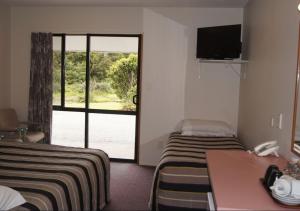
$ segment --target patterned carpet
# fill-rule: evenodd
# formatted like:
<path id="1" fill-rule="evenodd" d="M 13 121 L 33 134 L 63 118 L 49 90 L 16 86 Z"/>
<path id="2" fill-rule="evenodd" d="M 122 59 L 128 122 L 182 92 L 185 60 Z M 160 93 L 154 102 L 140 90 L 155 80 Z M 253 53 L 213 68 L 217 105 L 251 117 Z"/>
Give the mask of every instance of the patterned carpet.
<path id="1" fill-rule="evenodd" d="M 145 167 L 139 166 L 135 164 L 123 163 L 111 162 L 111 200 L 110 204 L 105 207 L 104 211 L 140 211 L 148 210 L 148 204 L 151 188 L 152 180 L 154 172 L 154 168 L 149 167 Z"/>

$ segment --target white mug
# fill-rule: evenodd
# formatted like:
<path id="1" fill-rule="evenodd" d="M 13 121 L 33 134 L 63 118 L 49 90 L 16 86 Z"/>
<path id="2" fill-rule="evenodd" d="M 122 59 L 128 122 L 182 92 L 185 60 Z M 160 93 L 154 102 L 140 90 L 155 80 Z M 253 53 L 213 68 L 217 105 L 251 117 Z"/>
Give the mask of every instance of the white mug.
<path id="1" fill-rule="evenodd" d="M 291 191 L 291 196 L 292 196 L 297 199 L 300 199 L 300 180 L 293 180 L 291 183 L 292 190 Z"/>
<path id="2" fill-rule="evenodd" d="M 294 178 L 287 175 L 285 175 L 281 177 L 280 178 L 275 180 L 274 184 L 271 188 L 275 193 L 276 194 L 283 197 L 288 196 L 291 194 L 292 190 L 292 181 L 295 180 Z"/>

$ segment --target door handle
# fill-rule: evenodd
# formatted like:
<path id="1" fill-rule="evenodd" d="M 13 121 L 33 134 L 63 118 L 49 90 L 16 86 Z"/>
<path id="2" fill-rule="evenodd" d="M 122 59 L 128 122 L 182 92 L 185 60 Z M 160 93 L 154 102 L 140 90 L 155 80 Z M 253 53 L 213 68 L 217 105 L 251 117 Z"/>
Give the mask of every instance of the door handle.
<path id="1" fill-rule="evenodd" d="M 132 100 L 133 104 L 137 105 L 137 95 L 134 95 Z"/>

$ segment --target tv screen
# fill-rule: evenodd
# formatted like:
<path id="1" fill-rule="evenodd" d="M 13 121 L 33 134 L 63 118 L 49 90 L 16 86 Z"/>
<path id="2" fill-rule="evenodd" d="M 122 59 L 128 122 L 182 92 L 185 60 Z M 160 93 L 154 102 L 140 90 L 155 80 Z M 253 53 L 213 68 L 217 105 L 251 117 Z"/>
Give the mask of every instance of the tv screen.
<path id="1" fill-rule="evenodd" d="M 241 53 L 241 25 L 228 25 L 226 26 L 222 26 L 202 28 L 198 28 L 197 43 L 197 58 L 206 59 L 217 59 L 222 60 L 239 58 Z"/>

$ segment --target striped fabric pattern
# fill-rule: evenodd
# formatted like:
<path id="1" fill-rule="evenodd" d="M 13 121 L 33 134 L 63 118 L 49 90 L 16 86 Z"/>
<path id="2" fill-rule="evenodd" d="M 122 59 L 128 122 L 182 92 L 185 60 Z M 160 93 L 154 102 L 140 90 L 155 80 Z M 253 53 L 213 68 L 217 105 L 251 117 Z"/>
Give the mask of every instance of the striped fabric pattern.
<path id="1" fill-rule="evenodd" d="M 238 139 L 234 138 L 214 137 L 183 136 L 178 133 L 172 133 L 169 138 L 169 140 L 162 154 L 161 159 L 155 171 L 150 201 L 149 205 L 153 211 L 157 210 L 161 211 L 166 210 L 190 211 L 209 210 L 208 205 L 207 193 L 212 191 L 211 188 L 208 175 L 205 151 L 212 149 L 216 150 L 220 149 L 237 150 L 244 150 L 243 145 L 239 143 Z"/>
<path id="2" fill-rule="evenodd" d="M 110 185 L 110 166 L 109 159 L 106 153 L 100 150 L 75 148 L 43 144 L 34 144 L 2 141 L 0 144 L 0 185 L 8 186 L 20 192 L 27 202 L 17 209 L 20 210 L 97 210 L 101 209 L 107 204 L 110 199 L 110 195 L 109 191 Z"/>

